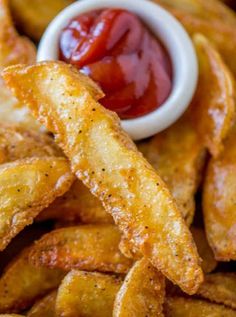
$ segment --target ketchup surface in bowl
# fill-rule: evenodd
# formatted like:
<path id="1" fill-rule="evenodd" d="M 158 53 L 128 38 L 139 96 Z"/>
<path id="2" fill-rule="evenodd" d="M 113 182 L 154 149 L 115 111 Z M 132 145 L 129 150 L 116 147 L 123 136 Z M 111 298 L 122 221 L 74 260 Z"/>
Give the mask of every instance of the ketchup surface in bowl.
<path id="1" fill-rule="evenodd" d="M 102 10 L 91 11 L 75 18 L 64 28 L 61 34 L 59 44 L 61 60 L 74 65 L 82 72 L 88 75 L 101 86 L 106 96 L 99 101 L 107 108 L 114 111 L 119 115 L 121 119 L 129 119 L 138 117 L 146 114 L 160 107 L 170 94 L 172 86 L 171 65 L 170 59 L 165 49 L 161 44 L 142 23 L 137 16 L 125 10 L 119 9 L 106 9 Z"/>

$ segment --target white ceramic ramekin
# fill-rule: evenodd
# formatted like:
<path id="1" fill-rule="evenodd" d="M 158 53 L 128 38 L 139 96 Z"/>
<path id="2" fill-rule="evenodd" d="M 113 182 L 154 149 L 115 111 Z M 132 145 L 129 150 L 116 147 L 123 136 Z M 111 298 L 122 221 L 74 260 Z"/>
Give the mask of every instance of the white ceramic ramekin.
<path id="1" fill-rule="evenodd" d="M 147 26 L 162 42 L 168 51 L 172 61 L 173 75 L 173 85 L 171 93 L 167 100 L 163 103 L 161 107 L 144 116 L 134 119 L 122 120 L 122 126 L 134 140 L 142 139 L 153 135 L 165 129 L 177 120 L 185 110 L 189 104 L 196 88 L 198 73 L 198 66 L 195 51 L 191 40 L 185 30 L 175 18 L 160 6 L 147 0 L 81 0 L 74 3 L 62 11 L 50 24 L 44 34 L 40 43 L 37 56 L 37 61 L 50 60 L 58 60 L 59 38 L 62 30 L 69 22 L 73 18 L 81 14 L 91 10 L 111 7 L 127 9 L 140 17 Z"/>

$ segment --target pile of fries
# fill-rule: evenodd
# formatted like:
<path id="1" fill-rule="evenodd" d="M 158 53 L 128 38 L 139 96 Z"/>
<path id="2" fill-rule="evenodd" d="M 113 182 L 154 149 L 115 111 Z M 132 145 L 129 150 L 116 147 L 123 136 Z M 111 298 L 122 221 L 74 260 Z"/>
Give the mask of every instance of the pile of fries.
<path id="1" fill-rule="evenodd" d="M 159 316 L 174 317 L 236 317 L 236 243 L 236 123 L 235 119 L 236 33 L 236 14 L 218 0 L 155 0 L 177 17 L 191 35 L 199 63 L 199 82 L 194 98 L 183 116 L 169 128 L 147 140 L 135 144 L 121 128 L 118 116 L 100 105 L 99 100 L 103 95 L 101 89 L 91 80 L 69 65 L 59 62 L 35 63 L 36 49 L 30 38 L 19 35 L 15 28 L 12 15 L 20 31 L 37 41 L 52 18 L 64 7 L 74 1 L 64 0 L 50 0 L 44 3 L 48 10 L 43 10 L 42 0 L 0 0 L 0 201 L 0 316 L 57 317 L 155 317 Z"/>

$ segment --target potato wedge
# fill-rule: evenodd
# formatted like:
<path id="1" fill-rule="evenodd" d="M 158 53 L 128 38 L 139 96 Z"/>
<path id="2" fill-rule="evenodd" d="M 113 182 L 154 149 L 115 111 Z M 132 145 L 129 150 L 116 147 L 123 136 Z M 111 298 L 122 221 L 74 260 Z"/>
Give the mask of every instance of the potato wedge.
<path id="1" fill-rule="evenodd" d="M 231 308 L 236 309 L 236 273 L 229 273 L 223 272 L 221 273 L 216 273 L 208 274 L 206 275 L 203 283 L 200 287 L 197 293 L 197 295 L 201 297 L 217 303 L 222 304 Z"/>
<path id="2" fill-rule="evenodd" d="M 114 305 L 113 317 L 133 317 L 131 316 L 140 317 L 146 316 L 151 317 L 163 317 L 163 306 L 165 294 L 165 280 L 164 276 L 155 269 L 147 259 L 143 258 L 135 263 L 127 275 L 118 293 L 117 293 Z"/>
<path id="3" fill-rule="evenodd" d="M 27 317 L 55 317 L 55 306 L 57 294 L 57 291 L 53 291 L 41 299 L 36 302 L 27 313 Z"/>
<path id="4" fill-rule="evenodd" d="M 236 77 L 236 62 L 234 56 L 235 56 L 236 36 L 236 14 L 216 0 L 174 0 L 176 1 L 168 0 L 154 0 L 152 1 L 157 2 L 166 7 L 184 26 L 190 35 L 197 33 L 202 33 L 212 42 L 219 51 L 227 64 Z"/>
<path id="5" fill-rule="evenodd" d="M 202 261 L 201 265 L 204 272 L 205 273 L 209 273 L 213 271 L 216 267 L 217 265 L 217 261 L 215 260 L 213 252 L 208 243 L 204 230 L 200 228 L 192 227 L 191 228 L 191 232 L 192 234 L 197 247 L 198 252 L 202 260 Z"/>
<path id="6" fill-rule="evenodd" d="M 68 189 L 73 181 L 74 177 L 71 172 L 68 162 L 64 158 L 48 157 L 42 158 L 35 158 L 19 160 L 17 161 L 0 165 L 0 203 L 1 207 L 0 212 L 0 250 L 3 250 L 11 240 L 14 237 L 26 226 L 32 223 L 34 218 L 40 211 L 46 207 L 57 197 L 65 193 Z"/>
<path id="7" fill-rule="evenodd" d="M 165 316 L 168 317 L 236 317 L 236 311 L 232 310 L 221 305 L 210 303 L 202 300 L 182 298 L 183 297 L 175 297 L 171 298 L 167 298 L 165 305 Z"/>
<path id="8" fill-rule="evenodd" d="M 91 317 L 112 317 L 113 306 L 116 294 L 121 286 L 121 279 L 115 276 L 98 273 L 86 272 L 73 270 L 64 278 L 58 290 L 58 293 L 56 301 L 56 316 L 61 317 L 78 317 L 82 316 Z"/>
<path id="9" fill-rule="evenodd" d="M 121 236 L 118 230 L 114 225 L 106 224 L 102 225 L 88 225 L 62 228 L 52 231 L 45 235 L 38 241 L 36 242 L 29 255 L 30 262 L 37 266 L 45 266 L 53 268 L 60 268 L 66 270 L 77 269 L 89 271 L 111 272 L 118 273 L 126 273 L 132 265 L 132 260 L 125 257 L 119 250 L 119 244 Z"/>
<path id="10" fill-rule="evenodd" d="M 69 191 L 62 196 L 58 198 L 47 208 L 40 213 L 37 218 L 37 221 L 42 221 L 46 220 L 51 219 L 57 220 L 61 222 L 71 222 L 88 224 L 99 223 L 113 223 L 113 219 L 110 214 L 106 212 L 100 201 L 86 188 L 80 180 L 76 180 L 73 184 Z"/>
<path id="11" fill-rule="evenodd" d="M 121 130 L 118 117 L 113 113 L 102 107 L 97 101 L 103 94 L 91 80 L 68 65 L 57 62 L 44 62 L 30 67 L 20 66 L 12 67 L 5 70 L 4 77 L 8 85 L 19 99 L 26 102 L 34 115 L 51 131 L 56 134 L 56 140 L 62 148 L 71 161 L 72 169 L 76 174 L 102 202 L 106 210 L 111 213 L 124 236 L 123 253 L 139 256 L 143 255 L 149 258 L 154 266 L 185 291 L 191 294 L 196 292 L 203 278 L 196 249 L 190 233 L 165 184 L 143 157 L 137 150 L 130 138 Z M 105 148 L 99 145 L 106 144 Z M 78 103 L 78 99 L 83 101 Z"/>
<path id="12" fill-rule="evenodd" d="M 36 54 L 35 47 L 32 42 L 28 39 L 24 37 L 19 36 L 16 31 L 12 20 L 10 14 L 8 6 L 8 0 L 0 0 L 0 21 L 1 25 L 0 32 L 0 67 L 1 71 L 4 67 L 11 65 L 22 63 L 30 64 L 34 62 Z"/>
<path id="13" fill-rule="evenodd" d="M 206 152 L 200 142 L 194 126 L 189 117 L 189 112 L 187 112 L 173 125 L 164 131 L 156 135 L 148 141 L 139 145 L 138 148 L 157 171 L 168 186 L 187 224 L 190 225 L 192 222 L 195 210 L 195 201 L 194 197 L 201 179 L 202 170 L 204 165 Z"/>
<path id="14" fill-rule="evenodd" d="M 23 251 L 17 258 L 12 261 L 6 269 L 4 274 L 0 277 L 0 313 L 18 312 L 24 309 L 29 308 L 32 304 L 38 297 L 42 296 L 51 290 L 57 287 L 65 274 L 63 271 L 54 269 L 43 268 L 38 268 L 31 265 L 28 261 L 28 253 L 30 248 Z"/>
<path id="15" fill-rule="evenodd" d="M 56 15 L 67 6 L 71 4 L 75 0 L 47 0 L 47 5 L 42 5 L 42 0 L 9 0 L 13 16 L 16 21 L 18 27 L 26 34 L 32 38 L 36 41 L 39 41 L 43 33 L 47 26 Z"/>
<path id="16" fill-rule="evenodd" d="M 36 56 L 36 51 L 34 46 L 29 39 L 18 35 L 14 27 L 14 25 L 9 12 L 8 4 L 8 0 L 0 0 L 0 26 L 1 24 L 0 33 L 0 71 L 5 67 L 11 65 L 21 63 L 31 64 L 31 63 L 35 62 Z M 31 129 L 38 130 L 39 126 L 30 114 L 28 109 L 18 102 L 12 95 L 0 76 L 0 122 L 7 123 L 19 123 L 25 125 Z"/>
<path id="17" fill-rule="evenodd" d="M 235 235 L 236 221 L 235 199 L 236 191 L 236 125 L 231 132 L 225 143 L 225 149 L 218 158 L 210 160 L 207 169 L 203 192 L 203 212 L 207 238 L 217 260 L 222 261 L 236 260 L 236 233 Z"/>
<path id="18" fill-rule="evenodd" d="M 0 122 L 0 163 L 11 162 L 20 159 L 34 157 L 59 156 L 63 156 L 61 150 L 57 147 L 53 141 L 53 139 L 46 135 L 46 134 L 29 130 L 21 126 L 10 125 L 2 124 Z"/>
<path id="19" fill-rule="evenodd" d="M 213 156 L 217 156 L 222 150 L 223 146 L 222 142 L 227 135 L 233 123 L 235 112 L 235 105 L 234 100 L 235 96 L 234 85 L 235 85 L 234 80 L 228 68 L 224 63 L 220 55 L 205 37 L 197 33 L 193 38 L 199 62 L 199 83 L 192 104 L 192 108 L 193 122 L 195 122 L 196 128 L 200 139 Z"/>
<path id="20" fill-rule="evenodd" d="M 0 317 L 23 317 L 23 315 L 13 314 L 0 314 Z"/>

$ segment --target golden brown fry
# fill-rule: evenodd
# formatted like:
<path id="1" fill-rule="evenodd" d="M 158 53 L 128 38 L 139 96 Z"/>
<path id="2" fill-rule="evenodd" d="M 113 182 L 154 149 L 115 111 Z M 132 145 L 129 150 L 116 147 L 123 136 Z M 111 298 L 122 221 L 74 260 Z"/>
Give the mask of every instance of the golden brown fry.
<path id="1" fill-rule="evenodd" d="M 42 158 L 36 158 L 19 160 L 17 161 L 0 165 L 0 203 L 1 207 L 0 212 L 0 250 L 3 250 L 11 240 L 14 237 L 26 226 L 32 223 L 37 214 L 57 197 L 63 194 L 70 186 L 74 179 L 68 163 L 65 158 L 47 157 Z"/>
<path id="2" fill-rule="evenodd" d="M 232 125 L 235 113 L 234 94 L 234 80 L 229 70 L 224 63 L 221 57 L 204 36 L 197 34 L 193 38 L 199 62 L 199 83 L 191 106 L 192 108 L 192 119 L 195 123 L 198 134 L 201 140 L 213 156 L 217 156 L 223 148 L 222 142 L 227 135 Z"/>
<path id="3" fill-rule="evenodd" d="M 147 259 L 143 258 L 135 263 L 127 275 L 118 293 L 117 293 L 114 305 L 113 317 L 133 317 L 131 316 L 140 317 L 146 316 L 151 317 L 163 317 L 163 306 L 165 294 L 165 280 L 164 276 L 155 269 Z"/>
<path id="4" fill-rule="evenodd" d="M 152 0 L 165 6 L 173 14 L 177 17 L 191 35 L 198 32 L 203 34 L 212 41 L 223 57 L 225 61 L 236 77 L 236 61 L 234 57 L 235 56 L 236 36 L 236 14 L 216 0 L 174 0 L 176 1 L 168 0 Z"/>
<path id="5" fill-rule="evenodd" d="M 115 114 L 102 107 L 97 101 L 103 94 L 91 80 L 66 64 L 55 62 L 44 62 L 31 67 L 19 66 L 9 68 L 4 73 L 5 80 L 20 100 L 24 100 L 37 118 L 46 124 L 48 129 L 56 134 L 56 140 L 70 159 L 73 171 L 91 190 L 102 202 L 107 211 L 111 213 L 124 236 L 123 251 L 127 254 L 143 255 L 149 258 L 154 266 L 185 291 L 191 294 L 196 292 L 203 278 L 196 249 L 190 233 L 165 184 L 137 150 L 130 138 L 121 130 L 118 118 Z M 105 143 L 105 147 L 100 145 Z"/>
<path id="6" fill-rule="evenodd" d="M 35 61 L 35 48 L 29 39 L 19 36 L 16 31 L 9 12 L 8 4 L 8 0 L 0 0 L 0 20 L 1 24 L 0 33 L 0 70 L 7 66 L 12 65 L 19 63 L 23 63 L 30 64 Z"/>
<path id="7" fill-rule="evenodd" d="M 79 222 L 87 224 L 96 223 L 113 223 L 113 219 L 110 214 L 107 213 L 99 200 L 86 188 L 80 180 L 76 180 L 73 184 L 69 191 L 65 193 L 62 197 L 57 198 L 49 207 L 41 212 L 37 218 L 38 221 L 43 221 L 49 219 L 59 220 L 61 222 Z"/>
<path id="8" fill-rule="evenodd" d="M 67 6 L 71 4 L 75 0 L 47 0 L 46 5 L 42 5 L 42 0 L 9 0 L 14 19 L 15 19 L 18 27 L 26 34 L 32 38 L 37 41 L 40 40 L 43 33 L 47 26 L 56 15 Z"/>
<path id="9" fill-rule="evenodd" d="M 189 112 L 181 117 L 176 123 L 164 131 L 154 136 L 151 140 L 140 145 L 139 148 L 149 162 L 158 172 L 169 188 L 187 224 L 190 225 L 193 219 L 195 208 L 195 201 L 194 196 L 197 190 L 205 160 L 205 151 L 200 142 L 194 126 L 189 118 Z"/>
<path id="10" fill-rule="evenodd" d="M 29 64 L 35 62 L 36 53 L 34 45 L 26 38 L 19 36 L 16 31 L 9 13 L 7 0 L 0 0 L 0 26 L 1 24 L 0 33 L 0 70 L 7 66 L 19 63 L 25 63 Z M 39 126 L 30 114 L 28 109 L 21 104 L 13 97 L 11 93 L 5 85 L 1 77 L 0 78 L 0 122 L 16 123 L 20 123 L 32 129 L 38 130 Z"/>
<path id="11" fill-rule="evenodd" d="M 56 288 L 59 284 L 65 273 L 60 270 L 44 268 L 43 267 L 39 268 L 32 266 L 28 261 L 28 253 L 30 249 L 25 249 L 18 257 L 11 262 L 0 279 L 0 313 L 13 312 L 18 312 L 25 309 L 29 308 L 32 304 L 38 297 L 42 296 L 52 289 Z"/>
<path id="12" fill-rule="evenodd" d="M 61 317 L 77 317 L 81 316 L 92 317 L 111 317 L 112 315 L 113 306 L 116 294 L 121 286 L 121 279 L 111 275 L 107 275 L 99 273 L 93 273 L 73 270 L 64 279 L 59 287 L 56 302 L 56 316 Z"/>
<path id="13" fill-rule="evenodd" d="M 14 161 L 20 159 L 34 157 L 57 156 L 63 156 L 62 152 L 54 143 L 52 138 L 43 133 L 37 132 L 37 133 L 31 130 L 29 130 L 21 126 L 17 126 L 1 124 L 0 125 L 0 163 Z"/>
<path id="14" fill-rule="evenodd" d="M 43 266 L 59 268 L 66 270 L 76 269 L 92 271 L 126 273 L 132 265 L 132 261 L 121 254 L 119 250 L 120 234 L 117 228 L 113 225 L 106 224 L 108 225 L 88 225 L 63 228 L 52 231 L 45 235 L 38 241 L 32 249 L 29 257 L 32 264 L 39 266 Z"/>
<path id="15" fill-rule="evenodd" d="M 165 308 L 165 316 L 168 317 L 236 317 L 236 311 L 230 309 L 223 306 L 196 299 L 191 299 L 176 297 L 170 298 L 170 297 L 166 299 Z"/>
<path id="16" fill-rule="evenodd" d="M 56 301 L 57 291 L 53 291 L 41 299 L 36 302 L 27 313 L 27 317 L 55 317 L 55 305 Z"/>
<path id="17" fill-rule="evenodd" d="M 235 126 L 226 141 L 224 150 L 219 157 L 215 159 L 211 159 L 208 165 L 204 186 L 203 201 L 203 207 L 204 219 L 207 237 L 216 259 L 222 261 L 236 260 L 236 235 L 235 231 L 236 225 L 236 211 L 235 206 L 236 184 L 236 126 Z"/>
<path id="18" fill-rule="evenodd" d="M 231 308 L 236 309 L 236 273 L 228 273 L 222 272 L 224 273 L 218 273 L 208 274 L 205 276 L 203 284 L 200 287 L 197 293 L 197 295 L 216 303 L 222 304 Z"/>
<path id="19" fill-rule="evenodd" d="M 202 259 L 202 263 L 201 264 L 202 268 L 205 273 L 209 273 L 213 271 L 216 267 L 217 265 L 217 261 L 215 260 L 213 252 L 210 247 L 207 240 L 205 233 L 203 229 L 199 228 L 192 227 L 191 230 L 193 237 L 197 247 L 198 251 L 199 254 Z"/>

